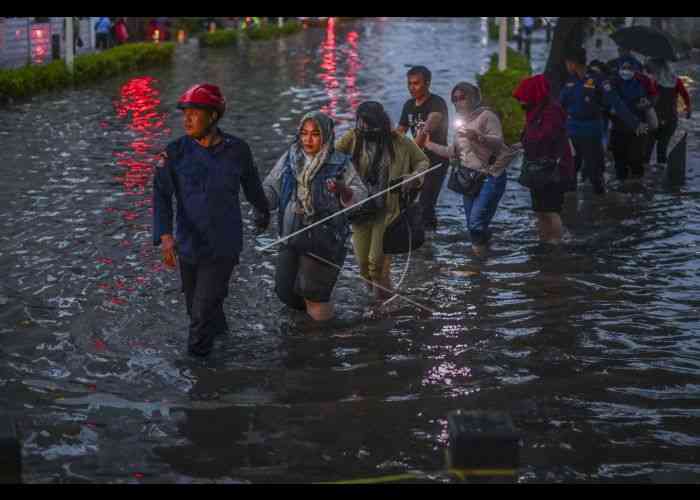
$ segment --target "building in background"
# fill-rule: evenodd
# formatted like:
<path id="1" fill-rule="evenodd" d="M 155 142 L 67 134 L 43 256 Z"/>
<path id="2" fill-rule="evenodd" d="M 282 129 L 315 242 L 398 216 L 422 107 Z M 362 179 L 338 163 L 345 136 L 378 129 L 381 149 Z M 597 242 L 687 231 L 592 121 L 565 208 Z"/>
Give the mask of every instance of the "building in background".
<path id="1" fill-rule="evenodd" d="M 0 68 L 14 68 L 23 66 L 27 64 L 44 64 L 65 56 L 65 41 L 64 37 L 65 17 L 0 17 Z M 78 23 L 80 42 L 76 44 L 76 55 L 94 51 L 95 43 L 94 24 L 98 18 L 94 17 L 81 17 Z"/>

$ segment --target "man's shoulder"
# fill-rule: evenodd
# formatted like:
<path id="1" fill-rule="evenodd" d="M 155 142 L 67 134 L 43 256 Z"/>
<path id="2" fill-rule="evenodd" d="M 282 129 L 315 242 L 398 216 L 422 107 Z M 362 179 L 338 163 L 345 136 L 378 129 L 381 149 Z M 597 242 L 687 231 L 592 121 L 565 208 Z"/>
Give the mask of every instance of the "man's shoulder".
<path id="1" fill-rule="evenodd" d="M 447 108 L 447 104 L 444 98 L 443 98 L 439 95 L 431 92 L 428 103 L 429 102 L 433 103 L 433 105 L 437 105 L 442 108 L 442 107 Z"/>
<path id="2" fill-rule="evenodd" d="M 160 158 L 158 164 L 159 167 L 165 166 L 164 165 L 165 160 L 171 160 L 183 154 L 187 141 L 188 137 L 184 135 L 180 137 L 169 142 L 161 152 L 159 156 Z"/>
<path id="3" fill-rule="evenodd" d="M 237 136 L 228 133 L 222 132 L 221 134 L 223 142 L 226 147 L 232 147 L 237 148 L 250 149 L 248 143 L 243 139 Z"/>

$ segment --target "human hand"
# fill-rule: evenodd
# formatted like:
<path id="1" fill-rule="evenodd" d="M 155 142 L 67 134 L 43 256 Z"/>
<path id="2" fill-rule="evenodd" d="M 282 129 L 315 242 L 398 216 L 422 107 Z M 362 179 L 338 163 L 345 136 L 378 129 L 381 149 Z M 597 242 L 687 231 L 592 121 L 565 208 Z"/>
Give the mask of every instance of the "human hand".
<path id="1" fill-rule="evenodd" d="M 172 235 L 166 234 L 161 236 L 161 253 L 162 259 L 166 267 L 175 268 L 177 260 L 176 257 L 176 248 L 175 241 Z"/>
<path id="2" fill-rule="evenodd" d="M 463 134 L 469 141 L 474 142 L 478 142 L 479 138 L 480 138 L 479 134 L 475 131 L 471 129 L 467 129 L 465 130 L 464 130 Z"/>
<path id="3" fill-rule="evenodd" d="M 339 179 L 327 179 L 327 189 L 332 193 L 338 193 L 344 203 L 348 203 L 352 198 L 353 194 L 351 189 L 347 187 L 345 183 L 342 179 L 338 178 Z"/>
<path id="4" fill-rule="evenodd" d="M 409 193 L 416 190 L 420 189 L 421 185 L 421 180 L 418 178 L 405 183 L 401 185 L 401 189 L 403 193 Z"/>
<path id="5" fill-rule="evenodd" d="M 649 128 L 648 124 L 641 122 L 643 123 L 640 123 L 636 131 L 635 132 L 636 135 L 643 135 L 648 134 Z"/>

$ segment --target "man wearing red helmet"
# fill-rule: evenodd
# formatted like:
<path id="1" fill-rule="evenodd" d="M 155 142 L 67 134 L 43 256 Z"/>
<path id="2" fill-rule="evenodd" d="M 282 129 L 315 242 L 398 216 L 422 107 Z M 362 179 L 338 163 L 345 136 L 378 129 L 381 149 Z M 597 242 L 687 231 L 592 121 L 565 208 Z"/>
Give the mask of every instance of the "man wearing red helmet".
<path id="1" fill-rule="evenodd" d="M 242 248 L 242 221 L 239 196 L 241 186 L 246 198 L 256 209 L 255 223 L 258 230 L 265 230 L 269 224 L 270 214 L 263 188 L 248 144 L 240 138 L 222 132 L 217 125 L 226 110 L 225 101 L 218 87 L 208 84 L 200 84 L 187 89 L 178 102 L 178 108 L 184 109 L 184 127 L 186 134 L 168 145 L 154 176 L 153 195 L 153 241 L 156 246 L 160 245 L 165 265 L 174 269 L 178 259 L 188 314 L 190 318 L 188 352 L 205 357 L 211 351 L 214 337 L 228 330 L 223 309 L 223 302 L 228 292 L 229 280 Z M 173 239 L 173 195 L 177 200 L 177 235 Z"/>

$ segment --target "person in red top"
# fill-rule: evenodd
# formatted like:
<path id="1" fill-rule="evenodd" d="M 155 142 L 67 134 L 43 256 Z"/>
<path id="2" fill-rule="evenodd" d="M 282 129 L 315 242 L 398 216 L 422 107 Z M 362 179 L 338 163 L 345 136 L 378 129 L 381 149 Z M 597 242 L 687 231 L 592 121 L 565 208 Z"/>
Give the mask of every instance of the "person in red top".
<path id="1" fill-rule="evenodd" d="M 648 151 L 650 157 L 655 141 L 657 153 L 657 163 L 661 166 L 665 166 L 667 159 L 667 148 L 671 138 L 675 132 L 678 124 L 678 101 L 679 95 L 685 104 L 686 117 L 690 118 L 692 114 L 690 98 L 682 79 L 672 72 L 667 61 L 663 59 L 650 59 L 647 65 L 658 92 L 658 97 L 655 104 L 655 108 L 659 123 L 659 127 L 652 136 Z"/>
<path id="2" fill-rule="evenodd" d="M 542 74 L 523 79 L 513 93 L 513 97 L 519 101 L 526 113 L 526 123 L 521 139 L 525 160 L 533 161 L 543 159 L 552 159 L 559 160 L 560 182 L 548 184 L 544 189 L 531 189 L 532 206 L 537 216 L 540 240 L 552 244 L 559 244 L 562 238 L 563 228 L 560 214 L 563 206 L 565 191 L 575 175 L 574 163 L 566 127 L 567 113 L 558 101 L 550 97 L 550 84 Z"/>
<path id="3" fill-rule="evenodd" d="M 126 23 L 124 17 L 119 18 L 115 24 L 115 33 L 117 42 L 119 45 L 123 44 L 127 42 L 129 37 Z"/>

